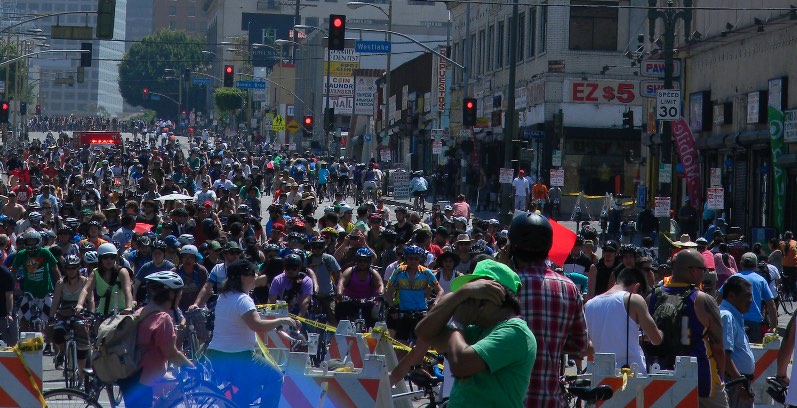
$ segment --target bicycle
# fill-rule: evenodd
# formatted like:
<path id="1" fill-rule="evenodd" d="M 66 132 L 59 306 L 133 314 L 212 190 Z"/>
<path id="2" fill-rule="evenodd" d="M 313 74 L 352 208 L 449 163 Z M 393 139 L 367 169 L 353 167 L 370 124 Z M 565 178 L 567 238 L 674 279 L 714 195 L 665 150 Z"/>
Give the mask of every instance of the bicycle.
<path id="1" fill-rule="evenodd" d="M 426 208 L 425 206 L 426 202 L 426 198 L 427 192 L 425 191 L 418 191 L 415 196 L 413 208 L 414 211 L 418 211 L 422 214 L 426 212 Z"/>
<path id="2" fill-rule="evenodd" d="M 448 398 L 443 396 L 436 390 L 444 381 L 442 369 L 437 367 L 438 364 L 443 362 L 442 356 L 426 353 L 434 356 L 434 358 L 425 360 L 422 366 L 412 370 L 405 376 L 405 380 L 409 381 L 411 390 L 413 384 L 423 391 L 423 396 L 429 399 L 429 403 L 421 407 L 426 408 L 442 408 L 447 406 Z M 411 391 L 413 395 L 417 391 Z"/>
<path id="3" fill-rule="evenodd" d="M 219 389 L 202 380 L 194 370 L 181 370 L 177 377 L 162 380 L 159 385 L 165 385 L 169 391 L 155 396 L 154 408 L 198 407 L 217 408 L 238 408 L 237 404 L 225 397 Z M 69 388 L 62 388 L 46 391 L 43 395 L 48 407 L 52 408 L 67 407 L 104 407 L 98 399 L 98 394 L 92 394 Z M 116 408 L 121 403 L 120 399 L 110 398 L 109 403 L 111 408 Z"/>
<path id="4" fill-rule="evenodd" d="M 766 392 L 774 401 L 785 406 L 785 401 L 787 394 L 789 384 L 776 377 L 767 377 L 766 381 L 768 385 Z"/>
<path id="5" fill-rule="evenodd" d="M 338 316 L 338 320 L 350 320 L 354 326 L 357 333 L 367 333 L 370 329 L 368 324 L 368 320 L 374 320 L 364 318 L 364 312 L 370 314 L 375 306 L 377 306 L 378 298 L 374 297 L 362 299 L 357 299 L 342 295 L 340 300 L 338 303 L 338 308 L 342 305 L 348 304 L 357 311 L 356 318 L 353 320 L 349 319 L 355 315 L 353 313 L 346 316 L 342 315 Z M 378 315 L 376 321 L 383 321 L 383 306 L 383 302 L 380 301 Z"/>
<path id="6" fill-rule="evenodd" d="M 85 327 L 91 327 L 92 323 L 85 319 L 81 319 L 80 316 L 74 314 L 66 318 L 56 324 L 63 324 L 67 329 L 67 333 L 63 353 L 64 357 L 62 374 L 64 378 L 66 388 L 73 388 L 77 389 L 80 385 L 80 378 L 82 374 L 78 366 L 78 355 L 77 342 L 74 329 L 75 325 L 81 325 Z M 56 361 L 59 356 L 56 356 Z"/>
<path id="7" fill-rule="evenodd" d="M 578 376 L 568 375 L 562 375 L 559 380 L 560 388 L 564 395 L 566 406 L 574 408 L 581 407 L 583 402 L 587 408 L 596 406 L 598 402 L 608 400 L 612 398 L 614 392 L 610 386 L 606 385 L 591 386 L 590 380 L 586 379 L 579 379 Z"/>

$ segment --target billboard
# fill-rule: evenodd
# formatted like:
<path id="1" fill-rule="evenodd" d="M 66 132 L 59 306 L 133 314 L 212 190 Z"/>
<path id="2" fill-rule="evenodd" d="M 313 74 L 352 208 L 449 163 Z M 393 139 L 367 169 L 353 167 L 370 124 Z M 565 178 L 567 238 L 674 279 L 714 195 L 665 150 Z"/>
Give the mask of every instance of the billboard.
<path id="1" fill-rule="evenodd" d="M 294 16 L 290 15 L 257 13 L 242 13 L 241 26 L 242 31 L 248 32 L 248 44 L 271 44 L 277 39 L 286 39 L 291 38 L 292 31 L 294 24 Z M 273 49 L 265 47 L 252 47 L 252 56 L 253 66 L 258 67 L 268 67 L 270 68 L 278 62 L 278 52 Z"/>

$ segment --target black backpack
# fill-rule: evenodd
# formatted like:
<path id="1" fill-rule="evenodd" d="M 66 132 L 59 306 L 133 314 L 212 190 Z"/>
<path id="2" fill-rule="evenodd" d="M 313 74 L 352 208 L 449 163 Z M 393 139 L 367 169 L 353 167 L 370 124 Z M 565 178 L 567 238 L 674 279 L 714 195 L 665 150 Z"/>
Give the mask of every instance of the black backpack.
<path id="1" fill-rule="evenodd" d="M 693 285 L 679 294 L 667 294 L 662 286 L 655 288 L 649 301 L 649 310 L 657 326 L 664 335 L 662 343 L 658 345 L 653 345 L 645 342 L 644 349 L 648 365 L 658 363 L 661 369 L 674 370 L 676 356 L 690 356 L 690 339 L 687 334 L 682 340 L 682 334 L 687 333 L 682 325 L 687 325 L 687 330 L 689 322 L 686 313 L 686 305 L 687 299 L 696 289 Z"/>

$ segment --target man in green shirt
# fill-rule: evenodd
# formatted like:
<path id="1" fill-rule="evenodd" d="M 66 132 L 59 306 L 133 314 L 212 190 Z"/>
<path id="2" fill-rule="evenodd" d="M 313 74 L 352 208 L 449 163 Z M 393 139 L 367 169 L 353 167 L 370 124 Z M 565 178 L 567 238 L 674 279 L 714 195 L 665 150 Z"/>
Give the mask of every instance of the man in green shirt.
<path id="1" fill-rule="evenodd" d="M 450 285 L 452 293 L 445 295 L 416 327 L 416 334 L 419 340 L 428 343 L 437 350 L 444 352 L 455 380 L 448 404 L 450 408 L 463 407 L 522 407 L 528 386 L 537 351 L 536 339 L 523 319 L 519 318 L 520 308 L 516 295 L 520 284 L 520 277 L 505 264 L 489 259 L 478 263 L 473 273 L 455 278 Z"/>
<path id="2" fill-rule="evenodd" d="M 57 266 L 58 262 L 49 250 L 41 247 L 42 238 L 39 232 L 30 229 L 24 233 L 24 242 L 25 248 L 18 251 L 14 257 L 11 271 L 17 276 L 22 275 L 21 288 L 24 293 L 30 293 L 31 296 L 24 296 L 20 305 L 20 309 L 23 318 L 20 324 L 20 330 L 27 331 L 31 329 L 30 322 L 39 316 L 44 322 L 48 320 L 54 287 L 54 283 L 61 279 Z M 39 315 L 35 316 L 31 313 L 33 307 L 31 302 L 38 303 Z"/>

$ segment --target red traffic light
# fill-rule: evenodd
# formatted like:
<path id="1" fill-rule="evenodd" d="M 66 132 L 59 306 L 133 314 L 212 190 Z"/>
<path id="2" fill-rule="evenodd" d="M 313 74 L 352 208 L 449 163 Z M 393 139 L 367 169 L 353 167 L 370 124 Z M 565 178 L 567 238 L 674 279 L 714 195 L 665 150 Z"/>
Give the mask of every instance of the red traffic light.
<path id="1" fill-rule="evenodd" d="M 473 109 L 474 105 L 472 101 L 468 101 L 466 104 L 466 108 L 469 109 Z"/>
<path id="2" fill-rule="evenodd" d="M 9 110 L 9 103 L 5 102 L 3 102 L 1 106 L 0 104 L 0 108 L 5 111 L 8 110 Z"/>
<path id="3" fill-rule="evenodd" d="M 148 93 L 148 89 L 146 88 L 144 88 L 143 91 L 144 94 L 147 94 Z"/>
<path id="4" fill-rule="evenodd" d="M 225 70 L 227 74 L 232 74 L 233 72 L 233 67 L 231 66 L 226 66 Z"/>
<path id="5" fill-rule="evenodd" d="M 310 117 L 305 117 L 304 122 L 307 125 L 312 125 L 312 118 Z"/>
<path id="6" fill-rule="evenodd" d="M 343 20 L 340 18 L 334 18 L 333 21 L 333 27 L 338 28 L 342 27 L 343 23 Z"/>

